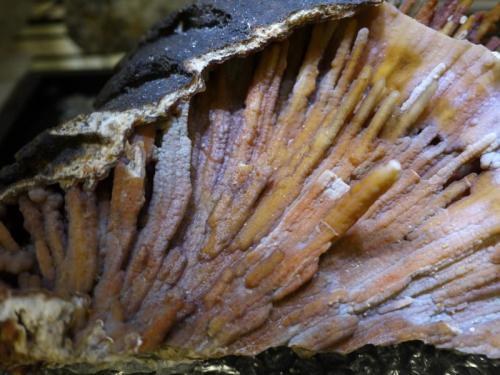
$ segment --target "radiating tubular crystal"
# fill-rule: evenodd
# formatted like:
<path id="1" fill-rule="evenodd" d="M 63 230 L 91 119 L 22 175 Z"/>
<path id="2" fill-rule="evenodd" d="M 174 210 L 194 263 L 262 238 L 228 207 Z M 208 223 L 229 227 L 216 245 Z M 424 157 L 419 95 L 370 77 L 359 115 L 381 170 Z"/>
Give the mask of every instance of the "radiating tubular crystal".
<path id="1" fill-rule="evenodd" d="M 206 356 L 218 354 L 254 354 L 273 346 L 288 345 L 313 351 L 328 350 L 349 352 L 366 344 L 388 344 L 417 339 L 442 347 L 500 357 L 500 242 L 500 179 L 498 141 L 500 133 L 500 60 L 484 47 L 446 36 L 460 36 L 468 26 L 454 22 L 469 2 L 454 2 L 441 12 L 431 0 L 416 12 L 416 19 L 443 32 L 433 30 L 409 18 L 389 4 L 365 10 L 355 17 L 307 26 L 251 56 L 226 62 L 210 72 L 206 89 L 189 100 L 184 98 L 155 121 L 135 125 L 109 176 L 96 184 L 70 183 L 33 188 L 20 196 L 8 211 L 21 212 L 24 226 L 5 216 L 0 224 L 0 272 L 9 274 L 0 294 L 17 302 L 0 308 L 0 321 L 13 316 L 23 292 L 45 293 L 55 300 L 64 299 L 75 318 L 69 343 L 58 359 L 76 355 L 102 358 L 116 352 L 153 351 L 166 345 Z M 486 16 L 467 38 L 480 42 L 487 33 Z M 39 344 L 37 336 L 17 347 L 22 351 Z M 37 353 L 40 359 L 54 358 L 49 349 Z M 415 3 L 407 1 L 399 9 L 408 13 Z"/>

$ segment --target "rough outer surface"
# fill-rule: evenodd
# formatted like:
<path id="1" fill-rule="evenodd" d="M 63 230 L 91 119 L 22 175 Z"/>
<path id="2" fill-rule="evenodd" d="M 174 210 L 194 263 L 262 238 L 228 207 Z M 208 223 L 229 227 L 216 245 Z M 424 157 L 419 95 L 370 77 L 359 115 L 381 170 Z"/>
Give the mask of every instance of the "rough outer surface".
<path id="1" fill-rule="evenodd" d="M 381 345 L 417 339 L 439 346 L 498 357 L 498 252 L 499 210 L 498 129 L 499 61 L 483 47 L 450 39 L 415 22 L 386 4 L 342 23 L 338 31 L 347 44 L 358 30 L 352 50 L 341 49 L 349 61 L 333 91 L 328 84 L 322 94 L 334 96 L 327 102 L 322 95 L 312 95 L 321 54 L 337 24 L 331 21 L 314 26 L 305 64 L 283 106 L 266 108 L 273 100 L 256 100 L 261 92 L 277 99 L 276 85 L 259 68 L 245 100 L 233 92 L 245 88 L 241 81 L 230 81 L 226 68 L 241 61 L 230 62 L 214 72 L 221 80 L 210 79 L 207 92 L 173 110 L 164 126 L 136 128 L 114 170 L 111 203 L 105 181 L 92 190 L 76 185 L 58 190 L 33 189 L 18 199 L 32 243 L 20 249 L 5 227 L 0 233 L 5 259 L 35 247 L 39 267 L 25 277 L 16 270 L 25 265 L 2 262 L 9 273 L 17 275 L 20 291 L 43 287 L 63 298 L 83 294 L 93 298 L 89 319 L 75 309 L 71 314 L 72 323 L 52 332 L 53 342 L 75 344 L 68 362 L 113 362 L 112 352 L 124 359 L 124 348 L 149 354 L 163 344 L 207 357 L 225 354 L 256 354 L 267 348 L 286 344 L 301 350 L 350 352 L 368 342 Z M 39 355 L 36 359 L 61 362 L 59 351 L 36 353 L 26 345 L 43 345 L 51 339 L 25 321 L 37 321 L 45 309 L 41 302 L 27 309 L 18 291 L 6 297 L 5 316 L 0 335 L 20 355 Z M 282 64 L 270 65 L 274 57 L 285 59 L 288 40 L 271 46 L 260 55 L 260 67 L 283 73 Z M 384 97 L 366 129 L 362 110 L 373 98 Z M 204 109 L 216 115 L 207 117 L 212 136 L 200 140 Z M 156 160 L 151 194 L 145 194 L 146 169 L 152 167 Z M 126 135 L 128 130 L 125 119 L 132 109 L 114 114 Z M 326 105 L 327 118 L 303 115 L 307 107 L 315 114 Z M 109 145 L 120 144 L 113 135 L 119 131 L 108 125 Z M 224 134 L 235 123 L 245 126 L 239 134 Z M 267 134 L 267 126 L 279 134 L 260 139 L 252 134 Z M 100 147 L 93 147 L 89 163 L 99 159 Z M 330 82 L 335 65 L 319 81 Z M 237 145 L 229 155 L 225 141 Z M 318 120 L 303 127 L 302 118 Z M 147 202 L 146 215 L 140 215 L 142 203 Z M 255 112 L 272 119 L 261 122 Z M 225 105 L 234 112 L 216 112 Z M 405 101 L 398 103 L 387 101 L 400 97 Z M 374 121 L 388 116 L 395 121 Z M 166 359 L 173 353 L 158 353 Z M 5 223 L 13 227 L 11 215 Z M 66 301 L 55 297 L 55 305 Z M 187 200 L 195 207 L 188 211 Z"/>
<path id="2" fill-rule="evenodd" d="M 197 3 L 169 17 L 155 28 L 145 39 L 137 50 L 133 52 L 119 65 L 117 73 L 105 87 L 97 100 L 97 111 L 88 116 L 78 117 L 60 126 L 46 131 L 16 154 L 16 163 L 0 170 L 0 202 L 11 199 L 20 192 L 36 185 L 79 180 L 93 181 L 104 177 L 115 163 L 123 147 L 124 140 L 134 126 L 146 122 L 153 122 L 166 114 L 173 104 L 182 98 L 189 98 L 204 88 L 203 74 L 207 68 L 230 58 L 246 55 L 267 45 L 270 41 L 283 38 L 297 27 L 314 21 L 347 17 L 364 5 L 379 2 L 375 0 L 259 0 L 255 1 L 207 0 Z"/>
<path id="3" fill-rule="evenodd" d="M 327 9 L 334 4 L 339 8 L 352 8 L 367 1 L 359 0 L 338 0 L 334 1 L 314 0 L 297 0 L 285 1 L 273 0 L 239 1 L 223 0 L 206 0 L 198 2 L 182 11 L 168 17 L 151 30 L 141 43 L 139 47 L 121 62 L 117 72 L 100 93 L 96 104 L 98 109 L 107 110 L 122 110 L 132 108 L 140 108 L 142 105 L 156 103 L 168 94 L 180 89 L 194 79 L 198 71 L 196 64 L 202 61 L 206 55 L 214 54 L 232 45 L 239 45 L 242 51 L 256 35 L 261 34 L 269 25 L 286 22 L 289 18 L 314 9 L 320 9 L 324 16 L 332 12 Z"/>

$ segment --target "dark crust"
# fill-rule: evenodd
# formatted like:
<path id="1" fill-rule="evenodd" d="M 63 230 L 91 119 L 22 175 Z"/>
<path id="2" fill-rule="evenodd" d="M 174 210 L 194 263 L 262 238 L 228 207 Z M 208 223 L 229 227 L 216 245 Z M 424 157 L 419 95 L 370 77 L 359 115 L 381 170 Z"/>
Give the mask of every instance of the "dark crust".
<path id="1" fill-rule="evenodd" d="M 43 170 L 50 175 L 51 170 L 64 163 L 66 160 L 77 157 L 81 151 L 81 146 L 85 143 L 99 144 L 102 140 L 98 133 L 90 134 L 83 133 L 71 135 L 56 135 L 52 134 L 48 131 L 44 131 L 23 147 L 16 153 L 15 157 L 17 162 L 7 166 L 0 170 L 0 186 L 10 184 L 21 178 L 28 178 Z"/>
<path id="2" fill-rule="evenodd" d="M 16 162 L 0 170 L 0 202 L 12 201 L 21 192 L 33 186 L 60 183 L 65 184 L 103 178 L 114 164 L 125 136 L 134 124 L 152 122 L 165 113 L 168 107 L 155 108 L 166 97 L 170 97 L 172 104 L 177 100 L 187 99 L 202 89 L 202 75 L 205 69 L 229 58 L 248 54 L 256 50 L 256 46 L 247 44 L 261 33 L 257 48 L 263 48 L 272 41 L 285 36 L 282 31 L 268 32 L 271 25 L 285 23 L 287 32 L 306 23 L 334 17 L 341 18 L 352 14 L 364 6 L 381 2 L 378 0 L 202 0 L 170 16 L 155 26 L 143 39 L 137 48 L 126 56 L 117 67 L 115 74 L 102 90 L 96 101 L 96 112 L 88 116 L 78 117 L 60 126 L 45 131 L 24 147 L 15 156 Z M 118 123 L 119 131 L 112 135 L 104 133 L 102 125 L 110 120 Z M 127 124 L 113 117 L 118 111 L 122 114 L 128 113 Z M 308 12 L 308 16 L 291 21 L 292 17 L 302 11 Z M 189 64 L 197 60 L 202 62 L 202 69 Z M 228 49 L 232 50 L 221 57 L 212 55 Z M 90 160 L 94 162 L 92 168 L 86 166 Z"/>
<path id="3" fill-rule="evenodd" d="M 167 18 L 155 26 L 141 42 L 136 50 L 130 53 L 119 65 L 116 73 L 103 89 L 96 100 L 96 108 L 104 110 L 123 110 L 157 102 L 166 95 L 179 89 L 193 79 L 193 73 L 185 66 L 184 62 L 231 44 L 238 44 L 249 38 L 257 28 L 283 21 L 289 16 L 303 9 L 334 4 L 349 4 L 356 5 L 368 2 L 361 0 L 236 0 L 204 0 L 196 3 Z"/>

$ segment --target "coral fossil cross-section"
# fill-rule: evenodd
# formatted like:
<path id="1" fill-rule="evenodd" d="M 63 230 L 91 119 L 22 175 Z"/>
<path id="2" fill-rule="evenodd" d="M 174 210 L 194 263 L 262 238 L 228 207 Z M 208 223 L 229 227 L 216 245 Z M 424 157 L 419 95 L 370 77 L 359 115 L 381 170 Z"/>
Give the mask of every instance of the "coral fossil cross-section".
<path id="1" fill-rule="evenodd" d="M 391 5 L 326 1 L 268 1 L 269 13 L 258 17 L 259 1 L 245 7 L 235 0 L 198 3 L 159 25 L 121 65 L 101 94 L 96 112 L 45 132 L 17 155 L 17 163 L 2 170 L 0 241 L 0 358 L 9 365 L 43 362 L 59 365 L 76 363 L 115 364 L 147 353 L 166 359 L 207 358 L 230 354 L 253 355 L 284 344 L 301 351 L 331 351 L 348 353 L 366 344 L 387 345 L 416 339 L 445 348 L 500 358 L 500 58 L 483 46 L 451 38 L 458 26 L 440 33 L 408 17 Z"/>

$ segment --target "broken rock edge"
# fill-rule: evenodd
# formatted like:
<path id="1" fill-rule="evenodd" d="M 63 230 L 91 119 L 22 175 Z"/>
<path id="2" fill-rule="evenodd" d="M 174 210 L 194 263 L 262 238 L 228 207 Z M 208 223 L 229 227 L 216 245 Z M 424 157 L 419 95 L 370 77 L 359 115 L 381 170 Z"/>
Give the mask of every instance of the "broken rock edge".
<path id="1" fill-rule="evenodd" d="M 19 180 L 6 186 L 0 188 L 0 203 L 12 203 L 21 194 L 34 187 L 55 184 L 69 186 L 77 182 L 85 182 L 85 186 L 92 186 L 100 180 L 104 179 L 115 165 L 123 151 L 126 140 L 134 127 L 152 123 L 164 118 L 174 105 L 181 101 L 189 101 L 195 94 L 205 91 L 206 72 L 212 67 L 233 58 L 244 57 L 263 49 L 272 42 L 286 38 L 297 28 L 311 23 L 350 17 L 370 3 L 374 4 L 379 0 L 371 0 L 365 4 L 333 4 L 321 5 L 293 13 L 282 21 L 254 29 L 251 35 L 247 38 L 183 62 L 186 70 L 193 75 L 192 81 L 180 89 L 167 94 L 157 103 L 145 105 L 139 108 L 132 108 L 122 111 L 96 111 L 88 115 L 77 117 L 67 122 L 48 130 L 37 137 L 41 142 L 32 142 L 25 146 L 31 154 L 36 154 L 38 150 L 48 147 L 52 139 L 59 137 L 75 137 L 92 133 L 106 140 L 113 141 L 98 161 L 94 150 L 79 150 L 65 157 L 61 166 L 50 164 L 42 169 L 49 169 L 48 173 L 43 171 L 31 177 L 19 176 Z M 18 165 L 23 166 L 24 160 L 20 159 L 8 168 Z M 92 160 L 96 165 L 90 168 L 86 164 Z"/>

